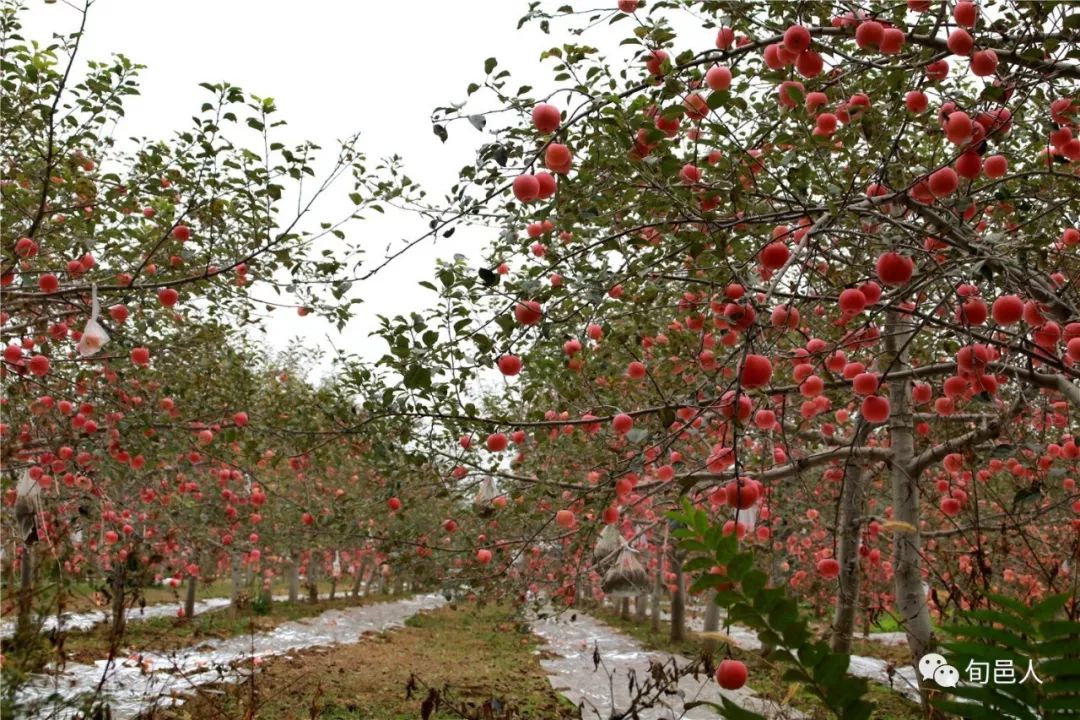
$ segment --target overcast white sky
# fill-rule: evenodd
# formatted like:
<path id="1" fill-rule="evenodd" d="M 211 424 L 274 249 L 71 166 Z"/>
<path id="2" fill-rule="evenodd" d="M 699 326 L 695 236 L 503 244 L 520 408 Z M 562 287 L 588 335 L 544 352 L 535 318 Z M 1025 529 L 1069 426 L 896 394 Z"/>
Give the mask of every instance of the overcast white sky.
<path id="1" fill-rule="evenodd" d="M 92 7 L 81 57 L 83 61 L 119 52 L 148 67 L 141 75 L 141 97 L 130 99 L 120 136 L 170 137 L 172 131 L 186 127 L 207 95 L 198 83 L 226 80 L 257 94 L 274 98 L 294 140 L 310 139 L 332 150 L 335 140 L 360 130 L 362 150 L 372 159 L 397 152 L 405 158 L 409 174 L 439 197 L 452 184 L 461 166 L 470 163 L 484 137 L 465 124 L 452 128 L 450 141 L 444 146 L 432 132 L 429 118 L 433 107 L 464 99 L 467 83 L 482 79 L 484 58 L 494 56 L 514 73 L 514 83 L 548 87 L 551 66 L 538 63 L 539 54 L 556 40 L 533 29 L 515 30 L 517 19 L 526 12 L 526 0 L 382 1 L 187 0 L 171 3 L 148 0 L 97 0 Z M 366 337 L 375 326 L 374 313 L 390 314 L 426 307 L 435 297 L 415 283 L 430 276 L 436 258 L 463 252 L 473 264 L 480 261 L 485 237 L 459 231 L 451 241 L 424 245 L 355 290 L 365 299 L 358 318 L 341 334 L 316 316 L 298 317 L 295 310 L 277 310 L 271 343 L 280 349 L 294 336 L 325 346 L 328 333 L 335 343 L 376 359 L 386 350 L 382 342 Z M 348 234 L 364 239 L 370 258 L 380 257 L 387 244 L 420 234 L 427 227 L 420 218 L 400 214 L 384 222 L 354 224 Z M 25 36 L 46 41 L 51 33 L 75 30 L 79 14 L 63 2 L 49 5 L 42 0 L 30 0 Z M 328 218 L 351 206 L 347 203 L 324 206 Z M 342 183 L 337 197 L 343 198 L 352 187 Z"/>

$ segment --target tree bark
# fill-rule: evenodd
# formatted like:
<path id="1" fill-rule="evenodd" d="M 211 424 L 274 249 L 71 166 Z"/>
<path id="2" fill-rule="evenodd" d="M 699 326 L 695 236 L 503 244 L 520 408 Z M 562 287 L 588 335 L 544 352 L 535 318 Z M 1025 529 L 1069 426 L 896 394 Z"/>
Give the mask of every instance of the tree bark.
<path id="1" fill-rule="evenodd" d="M 126 625 L 126 616 L 125 599 L 126 563 L 121 561 L 113 567 L 111 582 L 112 588 L 110 634 L 110 647 L 116 648 L 125 631 Z"/>
<path id="2" fill-rule="evenodd" d="M 288 596 L 289 602 L 294 603 L 298 602 L 299 598 L 299 573 L 298 564 L 294 556 L 291 555 L 287 564 L 288 588 Z"/>
<path id="3" fill-rule="evenodd" d="M 629 597 L 622 597 L 620 600 L 619 610 L 620 614 L 620 619 L 625 620 L 630 620 L 630 602 Z"/>
<path id="4" fill-rule="evenodd" d="M 185 602 L 184 608 L 185 612 L 185 620 L 189 622 L 194 618 L 194 606 L 195 606 L 198 581 L 197 575 L 190 575 L 187 584 Z"/>
<path id="5" fill-rule="evenodd" d="M 231 553 L 230 562 L 231 566 L 230 605 L 234 610 L 238 608 L 239 600 L 240 602 L 242 584 L 241 580 L 242 576 L 241 569 L 241 559 L 239 553 Z"/>
<path id="6" fill-rule="evenodd" d="M 641 593 L 635 597 L 635 622 L 639 624 L 643 624 L 646 618 L 647 604 L 647 594 Z"/>
<path id="7" fill-rule="evenodd" d="M 673 571 L 675 576 L 675 590 L 672 595 L 671 606 L 670 641 L 674 643 L 682 642 L 686 639 L 685 618 L 685 582 L 682 570 L 682 558 L 673 551 L 672 556 Z"/>
<path id="8" fill-rule="evenodd" d="M 856 460 L 845 476 L 841 492 L 837 532 L 838 538 L 837 559 L 840 565 L 840 572 L 831 642 L 833 653 L 850 653 L 861 582 L 859 550 L 862 520 L 866 506 L 866 488 L 868 468 L 864 462 Z M 865 441 L 869 425 L 861 421 L 853 440 L 854 446 L 861 446 Z"/>
<path id="9" fill-rule="evenodd" d="M 366 569 L 362 563 L 356 570 L 351 589 L 350 596 L 354 599 L 358 598 L 361 590 L 363 576 Z"/>
<path id="10" fill-rule="evenodd" d="M 360 562 L 360 567 L 356 569 L 356 578 L 352 585 L 352 597 L 355 598 L 360 597 L 361 591 L 364 587 L 364 577 L 367 573 L 368 561 L 365 559 Z"/>
<path id="11" fill-rule="evenodd" d="M 316 557 L 316 553 L 312 552 L 309 557 L 307 569 L 307 577 L 306 586 L 308 594 L 308 601 L 313 604 L 318 602 L 318 561 Z"/>
<path id="12" fill-rule="evenodd" d="M 661 610 L 660 606 L 662 597 L 663 581 L 664 559 L 667 551 L 668 529 L 665 528 L 664 540 L 658 555 L 651 601 L 651 614 L 650 625 L 652 632 L 659 633 L 661 622 Z"/>
<path id="13" fill-rule="evenodd" d="M 18 609 L 16 629 L 16 636 L 19 640 L 18 644 L 28 641 L 37 633 L 33 625 L 34 569 L 33 553 L 31 544 L 24 544 L 20 560 L 20 580 L 18 600 Z"/>
<path id="14" fill-rule="evenodd" d="M 897 610 L 906 633 L 913 657 L 917 660 L 931 650 L 932 629 L 922 577 L 920 556 L 921 552 L 920 517 L 918 478 L 912 471 L 915 458 L 914 430 L 910 394 L 910 378 L 889 380 L 891 413 L 889 418 L 890 442 L 893 453 L 891 464 L 893 521 L 909 524 L 913 530 L 896 532 L 894 547 L 894 580 Z M 907 354 L 903 347 L 914 330 L 911 323 L 900 318 L 896 311 L 889 311 L 885 330 L 886 348 L 892 358 L 891 369 L 901 370 L 907 368 Z M 924 687 L 924 706 L 926 696 Z"/>
<path id="15" fill-rule="evenodd" d="M 703 629 L 705 633 L 713 633 L 718 632 L 719 628 L 720 612 L 720 607 L 715 601 L 716 595 L 715 591 L 711 591 L 707 594 L 706 601 L 706 606 L 703 623 Z M 702 644 L 702 648 L 703 654 L 712 655 L 716 650 L 719 645 L 719 641 L 715 638 L 705 637 Z"/>

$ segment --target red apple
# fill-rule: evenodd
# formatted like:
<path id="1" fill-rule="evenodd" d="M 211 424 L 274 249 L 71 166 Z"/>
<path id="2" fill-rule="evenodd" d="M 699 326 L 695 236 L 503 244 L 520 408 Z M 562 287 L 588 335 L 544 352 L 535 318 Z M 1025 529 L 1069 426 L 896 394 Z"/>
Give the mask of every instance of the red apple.
<path id="1" fill-rule="evenodd" d="M 500 372 L 505 376 L 515 376 L 522 370 L 522 360 L 516 355 L 507 354 L 498 358 L 497 363 Z"/>
<path id="2" fill-rule="evenodd" d="M 46 273 L 41 275 L 38 282 L 39 287 L 42 292 L 49 293 L 56 292 L 59 288 L 59 280 L 53 273 Z"/>
<path id="3" fill-rule="evenodd" d="M 876 270 L 878 278 L 883 284 L 891 286 L 898 286 L 906 284 L 912 277 L 914 269 L 914 262 L 909 257 L 890 251 L 880 255 L 876 262 Z"/>
<path id="4" fill-rule="evenodd" d="M 829 580 L 835 579 L 840 574 L 840 564 L 835 558 L 826 558 L 819 561 L 816 567 L 818 572 L 824 579 Z"/>
<path id="5" fill-rule="evenodd" d="M 171 308 L 177 303 L 179 296 L 177 290 L 170 288 L 163 288 L 158 291 L 159 302 L 164 306 Z"/>
<path id="6" fill-rule="evenodd" d="M 875 423 L 882 423 L 888 420 L 890 415 L 890 404 L 887 398 L 875 395 L 870 395 L 864 398 L 861 409 L 862 415 L 868 422 Z"/>
<path id="7" fill-rule="evenodd" d="M 541 304 L 534 300 L 520 302 L 515 305 L 514 310 L 515 317 L 520 324 L 527 325 L 533 325 L 539 322 L 543 316 Z"/>
<path id="8" fill-rule="evenodd" d="M 528 174 L 523 174 L 514 179 L 512 186 L 513 193 L 518 200 L 523 203 L 528 203 L 538 198 L 540 191 L 540 186 L 538 181 L 534 175 Z"/>
<path id="9" fill-rule="evenodd" d="M 532 109 L 532 117 L 534 125 L 539 132 L 546 133 L 551 133 L 558 129 L 561 121 L 561 115 L 559 109 L 552 105 L 547 103 L 539 103 Z"/>
<path id="10" fill-rule="evenodd" d="M 720 663 L 715 672 L 715 678 L 717 682 L 723 689 L 730 690 L 737 690 L 741 688 L 746 684 L 748 677 L 748 673 L 746 665 L 741 661 L 729 659 L 725 659 Z"/>
<path id="11" fill-rule="evenodd" d="M 740 372 L 740 383 L 743 388 L 757 388 L 762 387 L 768 384 L 772 375 L 772 365 L 768 358 L 761 355 L 751 354 L 746 356 Z"/>
<path id="12" fill-rule="evenodd" d="M 731 84 L 732 76 L 731 70 L 724 66 L 714 66 L 706 73 L 705 80 L 709 88 L 714 91 L 725 91 L 729 89 Z"/>

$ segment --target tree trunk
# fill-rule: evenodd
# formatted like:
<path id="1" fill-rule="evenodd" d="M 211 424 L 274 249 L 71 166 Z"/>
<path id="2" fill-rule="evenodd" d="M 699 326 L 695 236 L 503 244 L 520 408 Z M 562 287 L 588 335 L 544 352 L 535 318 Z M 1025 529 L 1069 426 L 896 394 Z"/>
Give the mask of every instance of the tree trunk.
<path id="1" fill-rule="evenodd" d="M 184 608 L 186 621 L 191 621 L 194 616 L 194 608 L 196 600 L 196 596 L 198 583 L 198 577 L 195 575 L 190 575 L 188 579 Z"/>
<path id="2" fill-rule="evenodd" d="M 868 594 L 863 594 L 863 635 L 868 637 L 871 631 L 871 611 L 870 598 Z"/>
<path id="3" fill-rule="evenodd" d="M 308 565 L 307 581 L 308 601 L 313 604 L 318 602 L 318 566 L 314 551 L 309 558 Z"/>
<path id="4" fill-rule="evenodd" d="M 290 555 L 286 568 L 288 584 L 288 596 L 289 602 L 294 603 L 298 602 L 299 596 L 299 573 L 298 564 L 295 557 Z"/>
<path id="5" fill-rule="evenodd" d="M 665 530 L 664 541 L 658 553 L 657 562 L 651 601 L 651 610 L 650 627 L 652 631 L 657 633 L 660 631 L 661 619 L 661 610 L 660 606 L 662 597 L 663 585 L 664 559 L 667 552 L 668 530 L 666 527 Z"/>
<path id="6" fill-rule="evenodd" d="M 230 605 L 234 610 L 237 609 L 240 600 L 242 584 L 241 559 L 239 553 L 233 552 L 230 558 L 231 568 Z"/>
<path id="7" fill-rule="evenodd" d="M 866 487 L 868 468 L 860 462 L 853 465 L 845 477 L 841 492 L 839 519 L 837 526 L 838 544 L 837 559 L 840 565 L 839 583 L 836 600 L 836 608 L 832 630 L 831 646 L 834 653 L 850 653 L 861 582 L 859 548 L 862 519 L 866 505 Z M 869 425 L 861 421 L 853 441 L 853 447 L 861 446 L 865 441 Z"/>
<path id="8" fill-rule="evenodd" d="M 635 597 L 635 622 L 638 624 L 644 624 L 646 617 L 648 595 L 645 593 L 641 593 Z"/>
<path id="9" fill-rule="evenodd" d="M 16 637 L 20 639 L 17 644 L 21 645 L 32 639 L 36 632 L 33 626 L 34 568 L 32 545 L 24 543 L 20 561 L 20 586 L 18 600 L 18 609 L 16 631 Z"/>
<path id="10" fill-rule="evenodd" d="M 368 561 L 366 559 L 362 561 L 357 569 L 351 593 L 353 599 L 358 598 L 361 592 L 364 578 L 367 573 Z"/>
<path id="11" fill-rule="evenodd" d="M 620 606 L 619 610 L 620 614 L 620 619 L 625 620 L 630 620 L 630 601 L 629 597 L 623 597 L 620 602 Z"/>
<path id="12" fill-rule="evenodd" d="M 116 648 L 125 631 L 126 625 L 125 591 L 126 569 L 126 562 L 117 562 L 112 571 L 112 586 L 110 634 L 110 644 L 112 649 Z"/>
<path id="13" fill-rule="evenodd" d="M 681 558 L 676 553 L 672 553 L 672 562 L 676 585 L 671 602 L 671 612 L 670 641 L 674 643 L 682 642 L 686 639 L 685 618 L 685 583 L 682 568 Z"/>
<path id="14" fill-rule="evenodd" d="M 913 656 L 917 660 L 931 650 L 931 625 L 922 576 L 920 560 L 921 547 L 918 478 L 912 475 L 911 470 L 915 456 L 914 427 L 910 396 L 910 379 L 904 378 L 889 380 L 891 413 L 889 418 L 890 446 L 893 452 L 892 465 L 892 496 L 893 520 L 911 526 L 911 532 L 895 532 L 894 557 L 894 579 L 897 610 Z M 907 353 L 902 349 L 913 331 L 910 322 L 902 321 L 895 311 L 889 311 L 884 335 L 888 352 L 894 359 L 890 366 L 893 371 L 905 370 L 907 366 Z"/>
<path id="15" fill-rule="evenodd" d="M 716 592 L 711 590 L 707 595 L 706 600 L 706 605 L 703 623 L 703 629 L 706 634 L 711 633 L 719 632 L 720 611 L 720 606 L 715 602 Z M 702 646 L 703 654 L 712 655 L 716 650 L 719 645 L 719 640 L 715 638 L 706 636 L 703 641 Z"/>

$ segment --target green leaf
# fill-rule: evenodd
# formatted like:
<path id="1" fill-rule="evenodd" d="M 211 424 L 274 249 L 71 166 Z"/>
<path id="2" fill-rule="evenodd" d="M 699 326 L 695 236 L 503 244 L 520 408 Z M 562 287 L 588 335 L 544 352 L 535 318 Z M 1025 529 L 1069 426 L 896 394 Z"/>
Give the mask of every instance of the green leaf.
<path id="1" fill-rule="evenodd" d="M 430 369 L 424 366 L 418 365 L 414 365 L 404 375 L 403 382 L 406 388 L 413 389 L 430 389 L 432 377 Z"/>
<path id="2" fill-rule="evenodd" d="M 1023 687 L 1018 685 L 1000 685 L 988 684 L 981 686 L 958 686 L 949 690 L 949 696 L 970 699 L 972 703 L 957 703 L 949 705 L 948 710 L 963 717 L 976 718 L 995 718 L 1000 716 L 987 710 L 1005 711 L 1010 719 L 1035 720 L 1043 720 L 1034 714 L 1027 704 L 1019 702 L 1010 696 L 1012 692 Z M 936 707 L 947 703 L 934 699 L 933 703 Z M 968 706 L 962 709 L 958 706 Z"/>
<path id="3" fill-rule="evenodd" d="M 794 622 L 798 619 L 798 607 L 794 600 L 787 598 L 783 598 L 770 612 L 768 618 L 769 624 L 777 630 L 782 633 Z M 785 643 L 787 639 L 785 635 Z"/>
<path id="4" fill-rule="evenodd" d="M 1041 623 L 1039 627 L 1041 634 L 1045 637 L 1050 639 L 1054 638 L 1074 636 L 1080 636 L 1080 622 L 1070 621 L 1056 621 L 1052 620 Z"/>
<path id="5" fill-rule="evenodd" d="M 701 700 L 689 702 L 685 704 L 684 709 L 688 711 L 698 707 L 707 707 L 717 712 L 719 716 L 728 720 L 767 720 L 764 716 L 745 709 L 733 703 L 728 698 L 722 698 L 722 705 L 714 702 Z"/>
<path id="6" fill-rule="evenodd" d="M 1042 620 L 1050 620 L 1056 616 L 1065 606 L 1069 601 L 1069 596 L 1064 594 L 1050 596 L 1031 609 L 1031 615 L 1037 619 Z M 1073 623 L 1079 633 L 1080 631 L 1080 623 Z"/>
<path id="7" fill-rule="evenodd" d="M 1076 676 L 1080 679 L 1080 659 L 1074 658 L 1056 659 L 1047 660 L 1041 663 L 1035 668 L 1041 679 L 1044 673 L 1047 677 Z M 1026 666 L 1022 669 L 1026 672 Z"/>
<path id="8" fill-rule="evenodd" d="M 798 652 L 798 656 L 803 665 L 812 668 L 823 659 L 827 652 L 826 647 L 819 643 L 807 644 L 799 648 Z"/>
<path id="9" fill-rule="evenodd" d="M 693 572 L 710 569 L 713 565 L 712 559 L 708 557 L 697 557 L 686 561 L 683 564 L 683 568 L 684 572 Z"/>
<path id="10" fill-rule="evenodd" d="M 997 641 L 1007 646 L 1025 650 L 1029 648 L 1028 642 L 1018 635 L 1007 630 L 984 625 L 955 625 L 947 627 L 947 632 L 954 636 Z"/>
<path id="11" fill-rule="evenodd" d="M 726 104 L 730 100 L 731 94 L 727 91 L 713 91 L 708 97 L 706 101 L 707 106 L 712 110 L 715 110 Z"/>
<path id="12" fill-rule="evenodd" d="M 809 631 L 805 624 L 799 621 L 796 621 L 789 625 L 782 633 L 785 646 L 793 648 L 801 647 L 810 638 Z"/>
<path id="13" fill-rule="evenodd" d="M 814 667 L 813 672 L 813 676 L 818 683 L 827 686 L 835 685 L 839 680 L 845 676 L 850 663 L 850 658 L 847 654 L 833 653 L 828 653 Z"/>
<path id="14" fill-rule="evenodd" d="M 983 643 L 950 641 L 941 644 L 948 650 L 965 661 L 970 659 L 991 661 L 998 660 L 1010 660 L 1018 664 L 1023 660 L 1024 656 L 1011 650 Z"/>
<path id="15" fill-rule="evenodd" d="M 871 717 L 875 709 L 874 703 L 859 699 L 845 706 L 841 716 L 842 720 L 866 720 Z M 862 682 L 864 686 L 860 689 L 853 683 L 841 687 L 853 693 L 858 693 L 863 694 L 866 692 L 865 681 Z"/>
<path id="16" fill-rule="evenodd" d="M 757 569 L 751 569 L 744 574 L 741 581 L 742 588 L 745 594 L 750 597 L 756 596 L 766 586 L 768 579 L 766 573 Z"/>
<path id="17" fill-rule="evenodd" d="M 727 577 L 733 581 L 739 581 L 752 565 L 753 561 L 753 556 L 749 553 L 740 553 L 731 559 L 727 565 Z"/>

